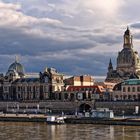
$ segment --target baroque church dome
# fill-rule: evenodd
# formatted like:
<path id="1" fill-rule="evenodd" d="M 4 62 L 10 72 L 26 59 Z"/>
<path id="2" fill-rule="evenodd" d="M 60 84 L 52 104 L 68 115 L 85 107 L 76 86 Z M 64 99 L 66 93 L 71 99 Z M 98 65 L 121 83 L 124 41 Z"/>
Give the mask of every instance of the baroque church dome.
<path id="1" fill-rule="evenodd" d="M 6 75 L 8 75 L 8 73 L 12 71 L 18 73 L 19 76 L 24 76 L 24 67 L 18 62 L 17 61 L 17 60 L 9 66 L 8 71 Z"/>
<path id="2" fill-rule="evenodd" d="M 111 59 L 109 63 L 107 76 L 105 81 L 110 82 L 120 82 L 124 80 L 126 80 L 135 76 L 135 77 L 140 78 L 140 58 L 138 54 L 139 53 L 135 51 L 133 47 L 133 36 L 132 36 L 130 31 L 128 27 L 127 26 L 127 30 L 124 32 L 123 41 L 123 48 L 118 54 L 117 61 L 117 65 L 116 69 L 113 69 L 113 68 L 112 64 Z"/>
<path id="3" fill-rule="evenodd" d="M 128 65 L 131 66 L 133 65 L 135 60 L 134 61 L 135 56 L 135 52 L 131 49 L 129 48 L 125 48 L 120 52 L 119 52 L 117 60 L 118 67 L 121 66 L 126 66 L 127 68 Z"/>
<path id="4" fill-rule="evenodd" d="M 124 39 L 123 50 L 122 48 L 121 52 L 118 53 L 117 64 L 117 70 L 120 74 L 127 73 L 137 73 L 140 69 L 140 60 L 137 52 L 135 51 L 134 51 L 133 47 L 132 36 L 128 27 L 124 34 Z"/>

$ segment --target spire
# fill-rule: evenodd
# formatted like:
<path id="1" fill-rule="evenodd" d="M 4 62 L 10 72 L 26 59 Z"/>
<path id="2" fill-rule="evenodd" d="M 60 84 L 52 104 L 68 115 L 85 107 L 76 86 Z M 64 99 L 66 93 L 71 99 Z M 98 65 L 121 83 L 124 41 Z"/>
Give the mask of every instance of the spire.
<path id="1" fill-rule="evenodd" d="M 127 28 L 124 34 L 124 48 L 132 48 L 133 46 L 132 40 L 132 36 L 128 25 Z"/>
<path id="2" fill-rule="evenodd" d="M 125 31 L 125 35 L 129 35 L 128 36 L 131 34 L 130 31 L 129 26 L 127 26 L 127 30 Z"/>
<path id="3" fill-rule="evenodd" d="M 15 61 L 16 63 L 19 62 L 19 58 L 17 54 L 15 57 Z"/>
<path id="4" fill-rule="evenodd" d="M 112 62 L 110 57 L 110 59 L 108 68 L 108 72 L 109 71 L 113 70 L 113 67 Z"/>

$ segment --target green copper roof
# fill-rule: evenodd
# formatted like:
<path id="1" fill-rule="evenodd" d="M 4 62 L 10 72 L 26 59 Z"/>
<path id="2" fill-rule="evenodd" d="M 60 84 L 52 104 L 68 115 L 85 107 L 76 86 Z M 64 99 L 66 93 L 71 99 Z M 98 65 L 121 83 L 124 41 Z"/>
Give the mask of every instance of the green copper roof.
<path id="1" fill-rule="evenodd" d="M 130 79 L 125 81 L 121 84 L 126 85 L 140 85 L 140 79 Z"/>

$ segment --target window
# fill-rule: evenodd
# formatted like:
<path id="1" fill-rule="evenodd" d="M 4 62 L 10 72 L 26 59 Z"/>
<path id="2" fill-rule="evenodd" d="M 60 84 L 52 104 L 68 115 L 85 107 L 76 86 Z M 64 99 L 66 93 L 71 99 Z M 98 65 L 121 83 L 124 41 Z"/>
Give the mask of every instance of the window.
<path id="1" fill-rule="evenodd" d="M 66 93 L 64 93 L 64 99 L 68 99 L 68 94 Z"/>
<path id="2" fill-rule="evenodd" d="M 126 92 L 126 88 L 124 86 L 123 88 L 123 92 Z"/>
<path id="3" fill-rule="evenodd" d="M 45 77 L 45 83 L 48 83 L 49 82 L 49 78 L 47 77 Z"/>
<path id="4" fill-rule="evenodd" d="M 118 95 L 116 95 L 115 98 L 118 99 Z"/>
<path id="5" fill-rule="evenodd" d="M 135 87 L 132 87 L 132 92 L 135 92 Z"/>
<path id="6" fill-rule="evenodd" d="M 31 92 L 33 92 L 33 86 L 29 87 L 31 88 Z"/>
<path id="7" fill-rule="evenodd" d="M 128 87 L 128 92 L 130 92 L 130 87 Z"/>
<path id="8" fill-rule="evenodd" d="M 131 100 L 132 96 L 130 95 L 128 95 L 128 99 Z"/>
<path id="9" fill-rule="evenodd" d="M 139 63 L 139 59 L 137 57 L 137 63 Z"/>
<path id="10" fill-rule="evenodd" d="M 5 86 L 4 88 L 4 92 L 8 92 L 8 87 Z"/>
<path id="11" fill-rule="evenodd" d="M 25 91 L 25 87 L 24 86 L 22 90 L 23 90 L 24 93 Z"/>
<path id="12" fill-rule="evenodd" d="M 36 88 L 37 93 L 38 92 L 39 92 L 40 89 L 38 85 Z"/>
<path id="13" fill-rule="evenodd" d="M 44 86 L 44 91 L 47 92 L 48 92 L 48 86 Z"/>
<path id="14" fill-rule="evenodd" d="M 127 96 L 125 95 L 123 95 L 123 99 L 126 100 Z"/>
<path id="15" fill-rule="evenodd" d="M 137 91 L 140 92 L 140 87 L 137 87 Z"/>
<path id="16" fill-rule="evenodd" d="M 136 95 L 133 95 L 133 100 L 136 100 Z"/>
<path id="17" fill-rule="evenodd" d="M 20 91 L 20 87 L 18 85 L 18 91 Z"/>

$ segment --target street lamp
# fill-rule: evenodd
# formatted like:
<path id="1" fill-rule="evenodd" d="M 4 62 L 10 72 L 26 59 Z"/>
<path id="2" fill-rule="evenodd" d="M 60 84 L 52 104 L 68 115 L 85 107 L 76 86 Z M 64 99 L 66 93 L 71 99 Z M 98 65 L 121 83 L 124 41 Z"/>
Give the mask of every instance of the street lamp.
<path id="1" fill-rule="evenodd" d="M 8 104 L 7 102 L 7 107 L 6 111 L 7 113 L 9 109 L 8 108 Z"/>
<path id="2" fill-rule="evenodd" d="M 124 115 L 125 111 L 124 110 L 122 111 L 123 119 L 126 117 Z"/>
<path id="3" fill-rule="evenodd" d="M 37 112 L 39 112 L 39 104 L 37 104 Z"/>
<path id="4" fill-rule="evenodd" d="M 26 110 L 28 116 L 29 114 L 28 109 L 28 105 L 26 105 Z"/>
<path id="5" fill-rule="evenodd" d="M 47 110 L 46 109 L 46 105 L 45 108 L 45 114 L 43 115 L 46 115 Z"/>
<path id="6" fill-rule="evenodd" d="M 52 111 L 50 108 L 49 110 L 50 116 L 52 112 Z"/>

